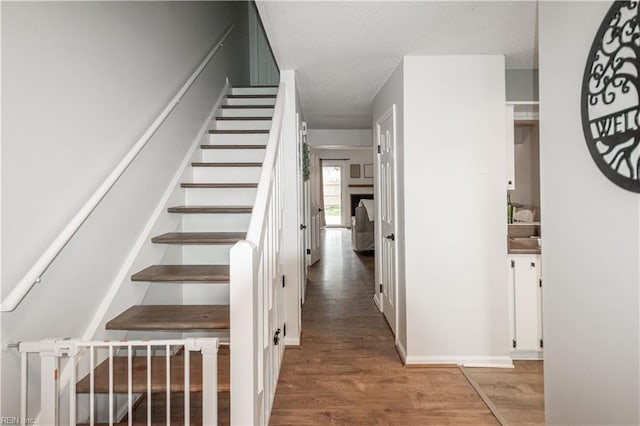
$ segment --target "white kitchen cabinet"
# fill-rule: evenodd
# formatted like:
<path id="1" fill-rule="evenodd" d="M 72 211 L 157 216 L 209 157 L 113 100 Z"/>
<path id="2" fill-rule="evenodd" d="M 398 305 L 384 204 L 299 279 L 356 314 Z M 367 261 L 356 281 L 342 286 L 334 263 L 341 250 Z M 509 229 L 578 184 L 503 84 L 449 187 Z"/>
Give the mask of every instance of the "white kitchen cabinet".
<path id="1" fill-rule="evenodd" d="M 509 191 L 515 189 L 515 140 L 514 117 L 514 105 L 510 104 L 507 104 L 505 110 L 505 121 L 506 143 L 506 186 Z"/>
<path id="2" fill-rule="evenodd" d="M 515 127 L 536 127 L 539 122 L 539 105 L 537 101 L 529 102 L 508 102 L 505 107 L 505 111 L 506 159 L 506 184 L 507 190 L 516 190 L 516 152 L 515 145 L 524 142 L 516 136 Z"/>
<path id="3" fill-rule="evenodd" d="M 510 354 L 513 359 L 542 359 L 543 351 L 542 318 L 542 288 L 540 254 L 509 254 L 508 259 L 509 291 L 509 306 Z"/>

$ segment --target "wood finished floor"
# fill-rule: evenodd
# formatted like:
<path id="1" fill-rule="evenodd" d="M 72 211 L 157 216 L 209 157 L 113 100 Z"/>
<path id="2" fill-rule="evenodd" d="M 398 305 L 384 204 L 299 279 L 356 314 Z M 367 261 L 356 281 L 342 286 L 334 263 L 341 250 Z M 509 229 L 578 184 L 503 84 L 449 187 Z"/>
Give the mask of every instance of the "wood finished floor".
<path id="1" fill-rule="evenodd" d="M 492 402 L 509 425 L 521 425 L 536 426 L 545 424 L 544 403 L 543 368 L 543 361 L 514 361 L 515 369 L 473 368 L 465 368 L 465 372 L 477 383 L 482 391 Z"/>
<path id="2" fill-rule="evenodd" d="M 499 423 L 458 368 L 433 368 L 415 369 L 403 367 L 394 347 L 393 336 L 384 319 L 373 303 L 374 256 L 358 256 L 351 249 L 350 234 L 346 230 L 331 229 L 324 231 L 321 261 L 309 270 L 306 302 L 303 309 L 303 338 L 299 349 L 287 348 L 270 421 L 270 425 L 318 425 L 331 424 L 354 425 L 420 425 L 453 424 L 495 425 Z"/>

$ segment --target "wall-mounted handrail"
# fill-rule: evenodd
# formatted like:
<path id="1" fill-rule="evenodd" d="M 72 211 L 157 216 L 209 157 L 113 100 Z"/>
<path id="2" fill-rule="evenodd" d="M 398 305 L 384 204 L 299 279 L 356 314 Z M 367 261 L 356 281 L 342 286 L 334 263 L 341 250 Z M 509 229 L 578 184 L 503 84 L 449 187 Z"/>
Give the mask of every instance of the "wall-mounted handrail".
<path id="1" fill-rule="evenodd" d="M 33 265 L 0 305 L 0 312 L 12 311 L 16 308 L 33 286 L 41 281 L 41 277 L 62 250 L 129 166 L 172 112 L 221 47 L 226 39 L 234 28 L 236 24 L 231 24 L 215 44 L 208 54 L 168 104 L 109 175 Z"/>

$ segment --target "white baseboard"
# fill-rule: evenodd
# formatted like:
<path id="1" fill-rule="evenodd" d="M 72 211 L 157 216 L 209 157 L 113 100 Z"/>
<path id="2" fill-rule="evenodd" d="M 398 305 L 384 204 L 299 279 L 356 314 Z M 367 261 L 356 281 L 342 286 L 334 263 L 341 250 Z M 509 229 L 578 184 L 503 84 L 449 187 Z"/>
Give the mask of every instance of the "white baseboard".
<path id="1" fill-rule="evenodd" d="M 377 295 L 374 295 L 373 298 L 374 303 L 379 311 L 382 312 L 382 308 L 379 299 L 378 301 Z"/>
<path id="2" fill-rule="evenodd" d="M 508 356 L 436 356 L 432 357 L 428 356 L 407 356 L 405 364 L 408 365 L 422 365 L 426 366 L 433 365 L 446 365 L 470 367 L 505 368 L 513 368 L 512 358 Z"/>
<path id="3" fill-rule="evenodd" d="M 287 337 L 284 339 L 285 345 L 286 346 L 300 346 L 301 342 L 299 337 Z"/>
<path id="4" fill-rule="evenodd" d="M 514 360 L 543 360 L 543 351 L 533 350 L 515 350 L 510 352 L 510 357 Z"/>
<path id="5" fill-rule="evenodd" d="M 396 342 L 396 347 L 399 354 L 404 365 L 405 364 L 406 366 L 407 362 L 407 357 L 406 350 L 402 344 L 403 343 L 398 340 Z"/>

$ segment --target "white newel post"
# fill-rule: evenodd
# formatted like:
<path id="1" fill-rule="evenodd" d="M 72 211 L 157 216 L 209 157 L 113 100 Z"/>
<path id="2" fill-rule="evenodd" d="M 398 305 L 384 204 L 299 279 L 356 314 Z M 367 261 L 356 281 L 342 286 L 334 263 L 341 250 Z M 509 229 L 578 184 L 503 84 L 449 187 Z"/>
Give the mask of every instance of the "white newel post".
<path id="1" fill-rule="evenodd" d="M 218 340 L 199 341 L 198 344 L 202 356 L 203 392 L 203 426 L 216 426 L 218 423 L 218 400 L 217 396 L 218 386 Z"/>
<path id="2" fill-rule="evenodd" d="M 232 348 L 230 361 L 231 365 L 231 424 L 238 425 L 255 425 L 259 424 L 258 389 L 258 356 L 260 352 L 258 346 L 258 321 L 257 314 L 258 294 L 256 270 L 256 250 L 255 245 L 248 241 L 240 241 L 234 245 L 230 251 L 230 343 Z"/>

